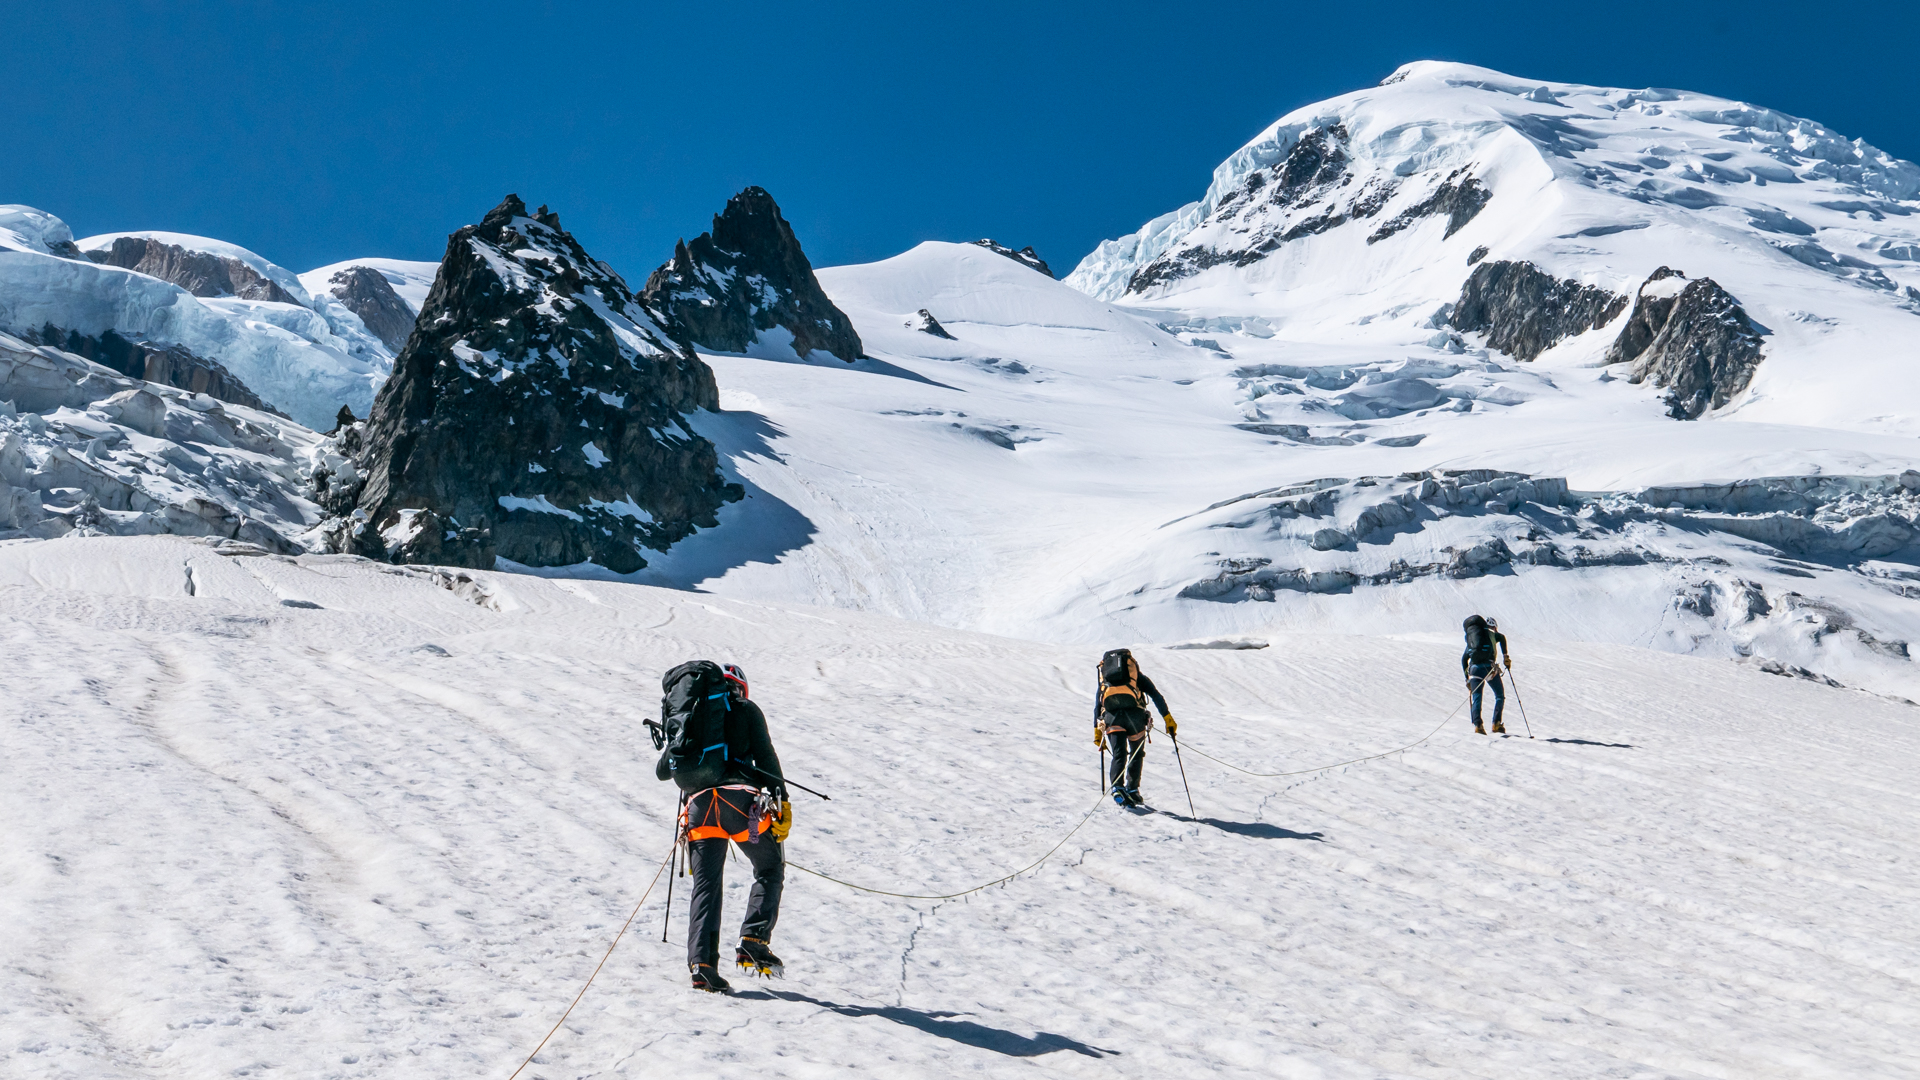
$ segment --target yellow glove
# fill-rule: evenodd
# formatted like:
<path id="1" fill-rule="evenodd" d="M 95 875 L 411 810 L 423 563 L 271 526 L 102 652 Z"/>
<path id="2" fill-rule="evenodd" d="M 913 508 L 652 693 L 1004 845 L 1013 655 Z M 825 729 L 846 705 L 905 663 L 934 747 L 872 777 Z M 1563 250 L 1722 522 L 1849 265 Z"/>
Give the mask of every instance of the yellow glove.
<path id="1" fill-rule="evenodd" d="M 1105 730 L 1101 727 L 1096 725 L 1094 732 L 1096 746 L 1104 749 L 1105 739 Z"/>
<path id="2" fill-rule="evenodd" d="M 1166 731 L 1170 737 L 1177 736 L 1177 724 L 1174 718 L 1169 714 L 1163 716 L 1163 723 Z"/>
<path id="3" fill-rule="evenodd" d="M 1508 671 L 1511 671 L 1513 665 L 1514 664 L 1510 656 L 1505 658 L 1505 666 Z"/>
<path id="4" fill-rule="evenodd" d="M 793 821 L 793 813 L 790 801 L 782 800 L 779 813 L 775 818 L 769 832 L 776 842 L 785 842 L 791 830 Z"/>

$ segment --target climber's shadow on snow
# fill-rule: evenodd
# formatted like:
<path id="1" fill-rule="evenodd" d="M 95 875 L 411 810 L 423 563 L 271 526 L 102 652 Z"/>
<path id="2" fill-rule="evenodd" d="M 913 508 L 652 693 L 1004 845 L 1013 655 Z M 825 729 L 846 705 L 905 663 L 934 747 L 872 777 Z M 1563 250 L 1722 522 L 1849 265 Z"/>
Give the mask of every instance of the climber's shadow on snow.
<path id="1" fill-rule="evenodd" d="M 1553 743 L 1599 747 L 1631 749 L 1637 747 L 1633 744 L 1626 744 L 1602 742 L 1575 738 L 1560 738 L 1556 737 L 1538 741 Z"/>
<path id="2" fill-rule="evenodd" d="M 1231 834 L 1260 839 L 1287 839 L 1325 842 L 1324 834 L 1319 832 L 1301 833 L 1263 822 L 1238 822 L 1212 818 L 1195 818 L 1166 811 L 1160 812 L 1179 821 L 1207 825 Z"/>
<path id="3" fill-rule="evenodd" d="M 734 993 L 735 998 L 769 998 L 814 1005 L 848 1017 L 879 1017 L 942 1038 L 1009 1056 L 1029 1058 L 1064 1050 L 1095 1058 L 1118 1055 L 1119 1051 L 1101 1049 L 1058 1034 L 1038 1032 L 1032 1037 L 966 1020 L 950 1019 L 964 1014 L 949 1012 L 933 1012 L 897 1006 L 871 1006 L 840 1004 L 789 991 L 769 990 L 748 990 Z"/>

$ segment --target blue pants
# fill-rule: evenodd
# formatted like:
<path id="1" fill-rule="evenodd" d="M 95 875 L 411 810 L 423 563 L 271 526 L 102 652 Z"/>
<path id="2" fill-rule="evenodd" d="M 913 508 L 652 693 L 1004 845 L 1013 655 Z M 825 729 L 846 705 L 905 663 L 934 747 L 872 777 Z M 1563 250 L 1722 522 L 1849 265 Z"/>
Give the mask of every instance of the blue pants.
<path id="1" fill-rule="evenodd" d="M 1481 726 L 1482 699 L 1484 688 L 1490 684 L 1495 696 L 1492 718 L 1493 725 L 1501 725 L 1504 702 L 1504 687 L 1498 668 L 1492 664 L 1472 664 L 1469 671 L 1469 687 L 1471 691 L 1471 719 L 1476 727 Z"/>

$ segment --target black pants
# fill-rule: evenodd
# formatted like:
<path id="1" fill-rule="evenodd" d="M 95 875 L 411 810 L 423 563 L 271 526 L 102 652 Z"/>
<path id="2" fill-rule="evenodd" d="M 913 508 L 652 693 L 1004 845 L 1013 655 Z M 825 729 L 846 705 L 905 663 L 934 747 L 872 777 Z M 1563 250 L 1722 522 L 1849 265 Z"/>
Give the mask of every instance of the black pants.
<path id="1" fill-rule="evenodd" d="M 1504 705 L 1504 688 L 1499 669 L 1493 664 L 1473 663 L 1470 668 L 1468 682 L 1471 693 L 1471 718 L 1476 727 L 1481 726 L 1482 703 L 1484 687 L 1491 685 L 1495 697 L 1492 718 L 1493 725 L 1501 725 Z"/>
<path id="2" fill-rule="evenodd" d="M 1107 746 L 1111 757 L 1109 789 L 1123 789 L 1137 794 L 1144 765 L 1145 738 L 1133 742 L 1131 735 L 1145 732 L 1151 721 L 1144 709 L 1127 709 L 1102 714 L 1102 724 L 1108 727 L 1122 727 L 1124 731 L 1107 731 Z"/>
<path id="3" fill-rule="evenodd" d="M 740 935 L 769 942 L 776 922 L 784 881 L 784 857 L 782 845 L 764 833 L 756 841 L 729 840 L 726 836 L 695 840 L 688 844 L 690 870 L 693 877 L 687 948 L 689 966 L 704 964 L 718 967 L 723 891 L 723 874 L 728 844 L 735 843 L 751 865 L 754 878 Z M 734 835 L 747 833 L 750 815 L 735 807 L 750 808 L 750 795 L 742 791 L 699 791 L 689 801 L 689 822 L 716 821 Z M 715 804 L 715 796 L 724 796 Z"/>

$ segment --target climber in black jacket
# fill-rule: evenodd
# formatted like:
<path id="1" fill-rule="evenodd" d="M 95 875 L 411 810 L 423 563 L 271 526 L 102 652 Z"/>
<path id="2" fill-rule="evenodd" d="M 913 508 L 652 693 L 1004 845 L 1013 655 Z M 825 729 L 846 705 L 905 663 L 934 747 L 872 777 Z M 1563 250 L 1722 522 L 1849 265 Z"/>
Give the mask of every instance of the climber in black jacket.
<path id="1" fill-rule="evenodd" d="M 718 971 L 725 857 L 729 842 L 735 843 L 751 865 L 754 877 L 734 961 L 751 973 L 770 976 L 783 974 L 783 962 L 768 947 L 779 912 L 785 869 L 783 844 L 792 825 L 792 810 L 763 712 L 749 697 L 745 673 L 738 665 L 722 666 L 729 692 L 726 723 L 727 767 L 719 785 L 688 794 L 682 812 L 682 827 L 687 844 L 689 873 L 693 878 L 687 949 L 694 988 L 721 993 L 731 987 Z"/>
<path id="2" fill-rule="evenodd" d="M 1115 804 L 1131 807 L 1144 805 L 1138 790 L 1144 765 L 1144 745 L 1152 720 L 1143 706 L 1143 699 L 1150 698 L 1161 715 L 1167 733 L 1173 737 L 1178 727 L 1165 701 L 1150 678 L 1140 672 L 1128 649 L 1109 650 L 1099 665 L 1094 707 L 1096 745 L 1104 745 L 1113 755 L 1109 782 Z"/>

